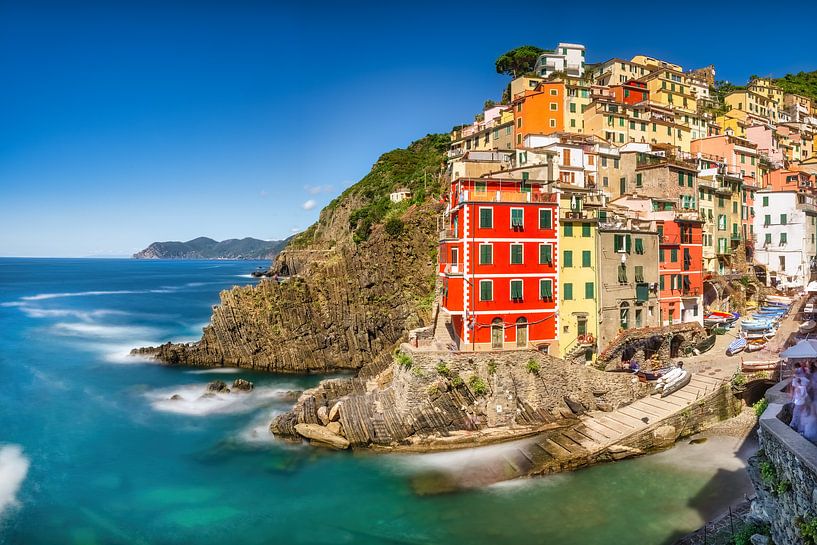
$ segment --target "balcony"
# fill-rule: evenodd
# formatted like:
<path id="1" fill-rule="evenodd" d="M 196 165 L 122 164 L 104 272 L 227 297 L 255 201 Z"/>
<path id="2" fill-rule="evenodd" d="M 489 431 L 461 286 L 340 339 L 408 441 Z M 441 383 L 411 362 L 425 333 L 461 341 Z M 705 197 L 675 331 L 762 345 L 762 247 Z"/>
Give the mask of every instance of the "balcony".
<path id="1" fill-rule="evenodd" d="M 569 219 L 573 220 L 584 219 L 588 219 L 592 217 L 591 213 L 587 211 L 581 210 L 564 210 L 562 216 L 563 219 Z"/>
<path id="2" fill-rule="evenodd" d="M 464 265 L 461 263 L 440 263 L 441 272 L 442 272 L 448 275 L 457 276 L 462 275 L 464 271 Z"/>
<path id="3" fill-rule="evenodd" d="M 732 253 L 732 249 L 727 247 L 718 247 L 716 250 L 716 254 L 720 256 L 730 256 Z"/>
<path id="4" fill-rule="evenodd" d="M 443 229 L 439 231 L 439 241 L 442 242 L 448 240 L 453 240 L 458 238 L 455 229 Z"/>
<path id="5" fill-rule="evenodd" d="M 549 193 L 518 191 L 495 191 L 477 192 L 465 191 L 463 197 L 462 201 L 481 202 L 497 202 L 516 203 L 554 203 L 558 202 L 558 194 L 554 193 Z"/>
<path id="6" fill-rule="evenodd" d="M 698 297 L 701 293 L 701 289 L 698 287 L 686 287 L 681 290 L 682 297 Z"/>

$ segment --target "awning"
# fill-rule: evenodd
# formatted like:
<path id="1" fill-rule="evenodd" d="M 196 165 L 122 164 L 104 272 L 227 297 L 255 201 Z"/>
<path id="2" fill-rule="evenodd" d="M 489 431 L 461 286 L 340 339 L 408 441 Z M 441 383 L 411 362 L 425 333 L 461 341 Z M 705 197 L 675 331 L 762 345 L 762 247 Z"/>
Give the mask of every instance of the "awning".
<path id="1" fill-rule="evenodd" d="M 817 293 L 817 281 L 810 281 L 806 288 L 806 292 L 813 293 Z"/>
<path id="2" fill-rule="evenodd" d="M 798 343 L 784 351 L 779 355 L 783 358 L 790 359 L 808 359 L 817 358 L 817 340 L 811 339 L 798 341 Z"/>

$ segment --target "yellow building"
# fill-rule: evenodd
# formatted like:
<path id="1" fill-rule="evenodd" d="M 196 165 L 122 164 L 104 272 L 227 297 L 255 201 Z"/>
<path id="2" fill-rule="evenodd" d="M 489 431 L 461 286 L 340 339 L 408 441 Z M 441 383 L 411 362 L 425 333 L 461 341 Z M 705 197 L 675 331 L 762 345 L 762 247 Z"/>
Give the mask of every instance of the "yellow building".
<path id="1" fill-rule="evenodd" d="M 669 69 L 678 72 L 683 72 L 683 68 L 679 65 L 660 60 L 652 57 L 641 55 L 637 55 L 632 58 L 630 62 L 644 66 L 651 70 Z"/>
<path id="2" fill-rule="evenodd" d="M 587 106 L 584 113 L 585 134 L 591 134 L 617 145 L 633 143 L 667 144 L 686 152 L 690 151 L 691 133 L 690 127 L 676 122 L 676 113 L 666 107 L 652 103 L 641 103 L 633 105 L 614 102 L 611 97 L 599 97 Z"/>
<path id="3" fill-rule="evenodd" d="M 686 79 L 684 73 L 679 70 L 666 68 L 665 69 L 654 71 L 640 80 L 647 83 L 650 94 L 650 100 L 659 104 L 694 113 L 697 109 L 697 97 L 691 86 L 685 83 Z"/>
<path id="4" fill-rule="evenodd" d="M 601 195 L 594 190 L 565 184 L 556 184 L 560 194 L 559 209 L 559 270 L 559 356 L 566 359 L 580 359 L 587 362 L 595 360 L 598 348 L 598 308 L 597 304 L 599 284 L 596 257 L 599 213 L 603 203 Z"/>
<path id="5" fill-rule="evenodd" d="M 747 89 L 747 90 L 734 91 L 726 96 L 724 100 L 728 112 L 733 112 L 747 114 L 742 118 L 745 122 L 748 116 L 755 116 L 760 118 L 765 121 L 778 122 L 778 112 L 774 102 L 762 94 Z"/>
<path id="6" fill-rule="evenodd" d="M 748 83 L 748 90 L 766 97 L 772 103 L 775 116 L 784 105 L 784 94 L 782 88 L 777 86 L 768 78 L 755 78 Z M 771 120 L 776 122 L 776 118 Z"/>

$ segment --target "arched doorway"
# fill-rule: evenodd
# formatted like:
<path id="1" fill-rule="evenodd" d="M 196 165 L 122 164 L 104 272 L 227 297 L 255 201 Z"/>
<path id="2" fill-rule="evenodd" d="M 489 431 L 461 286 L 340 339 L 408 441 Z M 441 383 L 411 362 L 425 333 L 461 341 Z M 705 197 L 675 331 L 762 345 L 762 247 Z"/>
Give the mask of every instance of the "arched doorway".
<path id="1" fill-rule="evenodd" d="M 680 356 L 680 348 L 684 340 L 683 335 L 677 335 L 671 338 L 670 345 L 670 358 L 676 358 Z"/>
<path id="2" fill-rule="evenodd" d="M 502 320 L 499 318 L 495 318 L 491 324 L 491 349 L 502 349 L 504 340 L 504 330 Z"/>
<path id="3" fill-rule="evenodd" d="M 645 343 L 644 348 L 644 355 L 645 361 L 651 359 L 654 355 L 658 354 L 660 350 L 663 343 L 663 337 L 656 335 L 654 335 Z"/>
<path id="4" fill-rule="evenodd" d="M 636 353 L 636 348 L 629 344 L 623 349 L 621 356 L 621 361 L 624 362 L 631 361 L 629 360 L 633 359 Z"/>
<path id="5" fill-rule="evenodd" d="M 528 339 L 528 320 L 524 317 L 520 317 L 516 322 L 516 346 L 519 348 L 523 348 L 527 347 Z"/>

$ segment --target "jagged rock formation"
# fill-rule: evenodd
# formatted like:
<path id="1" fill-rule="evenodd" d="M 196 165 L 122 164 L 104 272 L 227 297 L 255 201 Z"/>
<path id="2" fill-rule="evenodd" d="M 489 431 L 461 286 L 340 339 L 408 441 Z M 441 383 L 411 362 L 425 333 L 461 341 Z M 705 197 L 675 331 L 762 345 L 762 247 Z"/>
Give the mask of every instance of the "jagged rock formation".
<path id="1" fill-rule="evenodd" d="M 306 424 L 330 426 L 338 419 L 340 433 L 354 447 L 369 446 L 415 448 L 448 448 L 502 440 L 573 423 L 577 414 L 589 410 L 613 410 L 646 394 L 648 388 L 626 374 L 606 373 L 531 351 L 493 354 L 460 354 L 447 356 L 439 353 L 414 353 L 402 363 L 393 363 L 375 375 L 364 373 L 359 377 L 328 380 L 302 394 L 293 410 L 276 417 L 271 426 L 272 433 L 281 436 L 303 436 L 298 427 Z"/>
<path id="2" fill-rule="evenodd" d="M 266 241 L 248 237 L 241 239 L 230 239 L 219 242 L 206 237 L 199 237 L 186 242 L 172 241 L 152 243 L 145 249 L 132 255 L 136 259 L 244 259 L 251 260 L 273 259 L 287 243 L 289 239 L 278 241 Z"/>
<path id="3" fill-rule="evenodd" d="M 429 324 L 433 298 L 437 244 L 436 217 L 441 208 L 436 198 L 423 198 L 423 173 L 439 172 L 448 138 L 433 134 L 406 148 L 384 154 L 368 175 L 323 210 L 318 222 L 295 238 L 275 260 L 272 269 L 283 281 L 264 279 L 256 286 L 236 287 L 223 293 L 200 342 L 188 344 L 169 344 L 134 351 L 151 355 L 168 364 L 231 365 L 280 372 L 320 372 L 358 369 L 368 364 L 375 370 L 389 362 L 393 348 L 407 330 Z M 389 191 L 406 185 L 417 195 L 413 202 L 389 203 Z M 428 180 L 429 194 L 439 193 L 439 180 L 432 175 Z"/>

